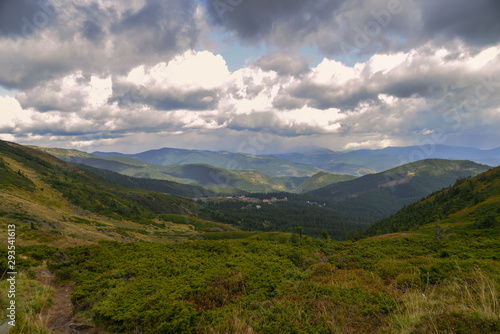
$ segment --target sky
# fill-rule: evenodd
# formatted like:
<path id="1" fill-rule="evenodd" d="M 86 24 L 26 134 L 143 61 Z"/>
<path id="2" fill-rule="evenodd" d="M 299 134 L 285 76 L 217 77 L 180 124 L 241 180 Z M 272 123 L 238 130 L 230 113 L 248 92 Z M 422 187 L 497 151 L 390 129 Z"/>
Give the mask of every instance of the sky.
<path id="1" fill-rule="evenodd" d="M 85 151 L 115 151 L 130 153 L 165 147 L 236 151 L 255 154 L 288 152 L 317 147 L 339 150 L 372 149 L 395 146 L 444 144 L 488 149 L 500 146 L 500 0 L 314 0 L 0 0 L 0 139 L 31 145 L 79 149 Z"/>

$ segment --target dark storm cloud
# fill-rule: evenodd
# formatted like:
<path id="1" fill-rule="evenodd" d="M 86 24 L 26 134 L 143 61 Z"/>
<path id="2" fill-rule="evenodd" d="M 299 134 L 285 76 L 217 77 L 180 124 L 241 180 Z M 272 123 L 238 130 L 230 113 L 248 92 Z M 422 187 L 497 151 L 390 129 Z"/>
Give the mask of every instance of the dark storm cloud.
<path id="1" fill-rule="evenodd" d="M 7 36 L 12 38 L 23 37 L 29 37 L 38 31 L 38 30 L 46 28 L 52 21 L 52 19 L 57 15 L 54 7 L 49 0 L 2 0 L 0 3 L 0 36 Z"/>
<path id="2" fill-rule="evenodd" d="M 288 27 L 295 27 L 294 32 L 302 31 L 302 34 L 310 31 L 314 31 L 318 29 L 319 25 L 327 21 L 331 18 L 331 14 L 341 5 L 342 1 L 320 0 L 313 1 L 293 0 L 279 0 L 257 1 L 242 0 L 240 1 L 216 1 L 210 0 L 206 2 L 208 12 L 213 22 L 226 27 L 230 30 L 235 32 L 241 38 L 246 41 L 257 41 L 268 36 L 276 26 L 285 25 Z"/>
<path id="3" fill-rule="evenodd" d="M 216 1 L 207 1 L 207 10 L 213 21 L 246 42 L 258 44 L 264 41 L 283 48 L 294 46 L 316 45 L 322 53 L 329 56 L 341 55 L 346 56 L 372 54 L 381 51 L 397 51 L 419 46 L 434 38 L 444 41 L 457 38 L 470 45 L 481 46 L 493 44 L 500 40 L 500 0 L 447 0 L 439 1 L 427 0 L 421 1 L 413 0 L 307 1 L 274 0 L 268 1 L 228 1 L 224 0 Z M 221 7 L 221 3 L 227 4 Z"/>
<path id="4" fill-rule="evenodd" d="M 73 91 L 66 93 L 62 97 L 47 87 L 35 87 L 35 88 L 16 95 L 16 98 L 23 109 L 33 108 L 41 112 L 45 112 L 53 110 L 70 111 L 77 111 L 83 108 L 87 103 L 87 96 L 80 91 Z"/>
<path id="5" fill-rule="evenodd" d="M 377 92 L 369 91 L 365 85 L 356 85 L 358 84 L 341 86 L 310 83 L 301 84 L 290 90 L 290 95 L 296 98 L 306 100 L 309 107 L 325 110 L 331 108 L 348 109 L 356 107 L 361 102 L 376 99 Z"/>
<path id="6" fill-rule="evenodd" d="M 82 31 L 82 35 L 89 40 L 96 42 L 100 41 L 104 37 L 104 33 L 100 25 L 98 25 L 95 21 L 91 20 L 88 20 L 83 23 Z"/>
<path id="7" fill-rule="evenodd" d="M 277 72 L 280 76 L 286 75 L 290 75 L 295 76 L 309 72 L 309 66 L 305 59 L 299 54 L 292 55 L 287 52 L 283 51 L 276 51 L 260 58 L 255 64 L 263 70 L 266 71 L 273 71 Z"/>
<path id="8" fill-rule="evenodd" d="M 194 110 L 204 110 L 216 108 L 219 98 L 215 90 L 198 89 L 196 90 L 186 91 L 188 92 L 173 90 L 168 92 L 164 92 L 153 94 L 149 97 L 148 104 L 152 105 L 159 110 L 177 110 L 181 109 Z"/>
<path id="9" fill-rule="evenodd" d="M 117 20 L 118 14 L 116 10 L 112 7 L 107 9 L 103 8 L 98 2 L 95 2 L 84 6 L 78 3 L 73 5 L 77 11 L 77 15 L 82 19 L 79 20 L 80 24 L 75 27 L 85 39 L 97 43 L 103 40 L 106 35 L 106 30 L 110 22 L 114 22 Z M 66 37 L 70 39 L 74 37 L 75 31 L 68 31 Z M 65 35 L 65 32 L 60 32 L 60 35 Z"/>
<path id="10" fill-rule="evenodd" d="M 299 109 L 305 106 L 306 102 L 305 100 L 300 98 L 294 97 L 289 94 L 285 91 L 282 90 L 278 96 L 274 99 L 272 103 L 273 107 L 279 110 L 286 110 Z"/>
<path id="11" fill-rule="evenodd" d="M 79 70 L 87 74 L 125 73 L 140 64 L 155 64 L 162 61 L 167 61 L 178 54 L 195 47 L 200 33 L 195 1 L 159 0 L 150 0 L 141 8 L 133 10 L 122 2 L 94 2 L 87 6 L 75 0 L 60 2 L 55 6 L 49 6 L 44 0 L 30 1 L 9 1 L 0 1 L 0 15 L 5 17 L 0 20 L 0 86 L 15 89 L 29 89 L 35 86 Z M 22 28 L 14 26 L 17 21 L 23 23 L 22 17 L 35 17 L 34 25 L 45 8 L 53 11 L 49 22 L 39 29 L 35 27 L 26 35 L 15 35 L 23 38 L 23 44 L 17 45 L 13 38 L 8 38 L 11 31 L 18 31 Z M 43 27 L 44 35 L 36 35 Z M 11 26 L 18 30 L 11 30 Z"/>
<path id="12" fill-rule="evenodd" d="M 496 0 L 442 0 L 438 1 L 423 1 L 421 12 L 423 23 L 423 29 L 425 34 L 430 38 L 441 37 L 448 39 L 458 38 L 464 40 L 467 44 L 480 46 L 493 44 L 500 41 L 500 1 Z"/>
<path id="13" fill-rule="evenodd" d="M 111 31 L 116 34 L 134 38 L 138 51 L 141 50 L 145 52 L 157 51 L 176 50 L 181 47 L 185 49 L 194 47 L 197 35 L 199 34 L 195 18 L 196 4 L 193 0 L 183 1 L 170 0 L 166 1 L 158 0 L 148 0 L 144 6 L 138 12 L 126 11 L 123 15 L 123 19 L 111 27 Z"/>
<path id="14" fill-rule="evenodd" d="M 0 86 L 12 89 L 30 89 L 46 81 L 57 78 L 75 69 L 76 62 L 82 58 L 78 49 L 67 50 L 67 53 L 61 52 L 54 54 L 45 51 L 41 46 L 37 44 L 20 51 L 10 48 L 0 49 L 0 79 Z"/>
<path id="15" fill-rule="evenodd" d="M 188 110 L 204 110 L 216 108 L 220 98 L 218 90 L 214 89 L 204 89 L 200 88 L 185 90 L 173 87 L 166 89 L 153 89 L 142 87 L 138 87 L 134 85 L 128 85 L 119 83 L 115 83 L 113 90 L 113 95 L 110 99 L 109 103 L 116 102 L 122 107 L 129 107 L 135 104 L 141 104 L 151 106 L 159 110 L 167 111 L 183 109 Z"/>
<path id="16" fill-rule="evenodd" d="M 231 130 L 240 131 L 244 131 L 248 130 L 253 131 L 261 131 L 266 130 L 280 136 L 291 137 L 316 134 L 322 131 L 322 129 L 318 127 L 303 123 L 291 122 L 287 122 L 281 119 L 274 112 L 266 111 L 261 112 L 254 112 L 247 114 L 233 115 L 227 122 L 226 127 Z"/>

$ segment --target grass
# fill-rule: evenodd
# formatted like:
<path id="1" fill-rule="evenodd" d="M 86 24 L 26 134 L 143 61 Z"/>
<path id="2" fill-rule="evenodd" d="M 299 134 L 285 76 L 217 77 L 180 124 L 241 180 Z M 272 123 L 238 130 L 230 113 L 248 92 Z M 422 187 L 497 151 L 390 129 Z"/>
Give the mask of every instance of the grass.
<path id="1" fill-rule="evenodd" d="M 401 303 L 397 305 L 396 310 L 390 318 L 390 331 L 398 333 L 415 333 L 422 329 L 426 332 L 440 333 L 443 326 L 451 328 L 451 324 L 446 324 L 446 319 L 455 318 L 454 324 L 461 323 L 463 333 L 474 333 L 481 328 L 487 332 L 492 329 L 497 328 L 500 324 L 500 315 L 498 301 L 498 283 L 477 267 L 473 272 L 456 278 L 444 285 L 427 286 L 423 289 L 412 289 L 401 295 Z"/>
<path id="2" fill-rule="evenodd" d="M 175 245 L 101 243 L 98 248 L 75 248 L 65 251 L 70 255 L 71 263 L 54 262 L 53 267 L 61 278 L 74 280 L 78 287 L 74 296 L 79 305 L 84 305 L 95 321 L 112 331 L 132 332 L 129 322 L 146 333 L 160 332 L 160 322 L 148 322 L 148 313 L 164 319 L 164 326 L 181 332 L 224 333 L 493 333 L 500 327 L 498 297 L 500 271 L 497 259 L 490 257 L 499 247 L 494 245 L 499 231 L 492 229 L 475 229 L 472 224 L 450 226 L 454 236 L 451 240 L 435 240 L 432 227 L 423 227 L 415 231 L 383 238 L 343 242 L 321 240 L 305 237 L 294 243 L 285 233 L 240 232 L 208 233 L 206 237 L 214 239 Z M 157 303 L 163 308 L 142 308 Z M 470 242 L 470 233 L 475 234 L 475 242 Z M 119 323 L 114 319 L 128 319 Z"/>
<path id="3" fill-rule="evenodd" d="M 26 333 L 39 334 L 48 334 L 50 333 L 41 320 L 41 315 L 42 311 L 51 306 L 54 293 L 54 289 L 40 283 L 35 280 L 28 278 L 26 273 L 22 272 L 16 276 L 16 325 L 10 331 L 11 334 L 22 334 Z M 2 293 L 0 297 L 0 303 L 2 307 L 0 315 L 4 320 L 6 317 L 5 310 L 8 302 L 6 294 Z M 0 290 L 4 291 L 8 291 L 8 282 L 4 280 L 0 282 Z"/>
<path id="4" fill-rule="evenodd" d="M 36 246 L 20 248 L 21 253 L 35 262 L 48 258 L 59 279 L 77 282 L 73 300 L 79 311 L 92 317 L 96 325 L 103 326 L 110 331 L 133 332 L 135 327 L 144 332 L 263 333 L 493 333 L 500 327 L 498 296 L 500 277 L 498 262 L 498 228 L 479 229 L 473 224 L 449 224 L 453 239 L 435 240 L 435 226 L 424 226 L 414 231 L 383 237 L 344 242 L 320 240 L 306 236 L 293 243 L 288 233 L 241 232 L 235 231 L 205 233 L 206 240 L 199 240 L 177 245 L 107 242 L 97 245 L 68 248 L 64 251 Z M 33 302 L 25 324 L 37 333 L 36 311 L 42 303 Z M 147 237 L 137 231 L 122 229 L 128 234 Z M 32 288 L 36 301 L 47 297 L 38 297 Z M 157 233 L 169 230 L 158 228 Z"/>

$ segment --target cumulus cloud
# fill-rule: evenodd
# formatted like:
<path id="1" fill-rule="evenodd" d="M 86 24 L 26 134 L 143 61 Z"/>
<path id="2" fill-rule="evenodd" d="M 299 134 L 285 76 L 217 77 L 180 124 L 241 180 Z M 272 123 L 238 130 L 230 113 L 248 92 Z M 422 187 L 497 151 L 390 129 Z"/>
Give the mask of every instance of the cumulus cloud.
<path id="1" fill-rule="evenodd" d="M 15 96 L 24 109 L 32 108 L 40 112 L 51 111 L 80 111 L 88 107 L 96 108 L 106 104 L 111 94 L 112 88 L 111 77 L 105 78 L 100 78 L 96 76 L 92 76 L 89 78 L 85 78 L 80 70 L 63 78 L 53 80 L 42 86 L 38 86 L 18 94 Z"/>
<path id="2" fill-rule="evenodd" d="M 0 118 L 0 132 L 4 132 L 6 133 L 11 132 L 17 123 L 25 123 L 30 122 L 30 118 L 31 114 L 29 111 L 23 109 L 19 103 L 15 98 L 7 96 L 4 97 L 0 96 L 0 111 L 1 109 Z"/>
<path id="3" fill-rule="evenodd" d="M 7 1 L 0 2 L 0 86 L 17 90 L 15 96 L 0 97 L 0 136 L 28 143 L 68 143 L 79 148 L 103 145 L 124 147 L 142 139 L 157 147 L 154 141 L 172 140 L 172 146 L 220 145 L 212 148 L 237 148 L 240 140 L 264 130 L 275 134 L 274 147 L 314 145 L 348 149 L 413 144 L 417 138 L 426 138 L 441 132 L 456 142 L 481 135 L 500 140 L 497 129 L 500 122 L 500 86 L 499 5 L 496 1 L 480 0 L 473 4 L 465 0 L 421 1 L 414 0 L 306 1 L 292 0 L 247 1 L 145 0 L 104 1 Z M 230 71 L 226 63 L 224 46 L 232 42 L 258 46 L 267 51 L 254 62 Z M 303 55 L 313 50 L 315 58 Z"/>
<path id="4" fill-rule="evenodd" d="M 282 51 L 276 51 L 260 58 L 255 64 L 265 71 L 274 71 L 281 75 L 291 75 L 295 76 L 309 72 L 309 66 L 304 57 L 297 53 L 292 55 L 288 52 Z"/>
<path id="5" fill-rule="evenodd" d="M 216 107 L 219 99 L 219 92 L 230 75 L 224 60 L 221 56 L 204 51 L 198 52 L 189 51 L 176 57 L 167 63 L 163 62 L 149 68 L 142 65 L 130 71 L 127 76 L 115 78 L 115 89 L 112 100 L 117 101 L 122 105 L 133 103 L 146 104 L 151 105 L 161 110 L 171 110 L 182 109 L 199 110 L 212 109 Z"/>

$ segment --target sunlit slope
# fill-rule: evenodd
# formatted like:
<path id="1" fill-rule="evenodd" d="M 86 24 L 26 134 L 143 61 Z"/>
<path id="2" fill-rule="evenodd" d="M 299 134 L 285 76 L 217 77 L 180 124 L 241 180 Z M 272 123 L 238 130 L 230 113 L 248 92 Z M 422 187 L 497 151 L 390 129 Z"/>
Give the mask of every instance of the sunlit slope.
<path id="1" fill-rule="evenodd" d="M 93 173 L 80 169 L 43 152 L 0 140 L 0 220 L 10 223 L 15 223 L 23 233 L 19 234 L 20 242 L 26 243 L 49 242 L 60 244 L 89 242 L 103 239 L 164 241 L 181 240 L 192 237 L 205 228 L 213 228 L 217 230 L 235 230 L 229 226 L 204 221 L 191 217 L 196 210 L 195 204 L 182 198 L 147 190 L 125 188 Z M 173 224 L 172 214 L 186 216 L 185 223 Z"/>

